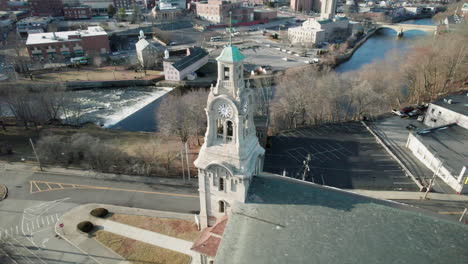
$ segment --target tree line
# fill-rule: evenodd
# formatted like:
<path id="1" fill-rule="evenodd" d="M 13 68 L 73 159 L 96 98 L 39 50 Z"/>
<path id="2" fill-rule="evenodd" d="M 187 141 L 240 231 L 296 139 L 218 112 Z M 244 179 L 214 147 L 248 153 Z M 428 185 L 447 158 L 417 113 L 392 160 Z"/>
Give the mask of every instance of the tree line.
<path id="1" fill-rule="evenodd" d="M 329 69 L 319 70 L 315 67 L 311 66 L 289 69 L 275 79 L 276 85 L 273 99 L 270 108 L 270 119 L 273 130 L 277 131 L 315 124 L 339 122 L 372 118 L 387 112 L 391 109 L 407 104 L 418 104 L 430 102 L 449 93 L 465 89 L 468 79 L 468 63 L 467 58 L 468 28 L 466 22 L 436 35 L 427 37 L 415 43 L 408 53 L 403 54 L 395 52 L 388 54 L 384 59 L 367 65 L 356 71 L 340 74 Z"/>
<path id="2" fill-rule="evenodd" d="M 29 88 L 21 86 L 8 88 L 0 90 L 0 117 L 7 115 L 8 112 L 13 115 L 18 123 L 22 124 L 25 128 L 36 127 L 40 125 L 54 123 L 65 123 L 73 125 L 80 125 L 81 108 L 79 102 L 75 102 L 76 99 L 71 98 L 66 93 L 66 88 L 62 85 L 53 85 L 43 88 Z"/>

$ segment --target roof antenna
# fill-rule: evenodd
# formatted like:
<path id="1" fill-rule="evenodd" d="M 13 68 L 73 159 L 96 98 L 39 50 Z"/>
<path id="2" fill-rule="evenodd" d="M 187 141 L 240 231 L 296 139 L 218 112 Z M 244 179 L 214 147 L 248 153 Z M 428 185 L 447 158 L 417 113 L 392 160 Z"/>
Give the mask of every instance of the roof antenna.
<path id="1" fill-rule="evenodd" d="M 232 31 L 233 33 L 232 28 L 232 11 L 229 11 L 229 46 L 232 46 Z"/>

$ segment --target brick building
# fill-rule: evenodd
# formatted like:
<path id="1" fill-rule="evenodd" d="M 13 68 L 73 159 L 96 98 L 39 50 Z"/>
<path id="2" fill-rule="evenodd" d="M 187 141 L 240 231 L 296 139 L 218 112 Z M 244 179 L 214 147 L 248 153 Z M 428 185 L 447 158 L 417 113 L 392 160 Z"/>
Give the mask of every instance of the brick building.
<path id="1" fill-rule="evenodd" d="M 69 6 L 71 7 L 65 6 L 63 10 L 64 12 L 64 18 L 67 19 L 71 20 L 78 19 L 87 19 L 91 18 L 91 8 L 88 6 Z"/>
<path id="2" fill-rule="evenodd" d="M 258 10 L 254 10 L 254 20 L 271 20 L 277 18 L 277 11 L 275 10 L 265 10 L 262 9 Z"/>
<path id="3" fill-rule="evenodd" d="M 8 6 L 7 0 L 0 0 L 0 10 L 7 10 Z"/>
<path id="4" fill-rule="evenodd" d="M 108 36 L 104 29 L 98 25 L 93 27 L 90 27 L 86 30 L 40 33 L 34 34 L 29 34 L 26 44 L 30 57 L 35 60 L 40 60 L 47 59 L 51 60 L 64 59 L 72 57 L 85 56 L 93 56 L 110 52 Z"/>
<path id="5" fill-rule="evenodd" d="M 243 6 L 242 2 L 233 2 L 217 0 L 209 0 L 206 2 L 196 2 L 196 12 L 197 16 L 205 20 L 218 24 L 225 24 L 229 23 L 229 12 L 232 11 L 232 22 L 234 23 L 249 22 L 254 20 L 254 8 L 244 7 Z"/>
<path id="6" fill-rule="evenodd" d="M 31 12 L 33 16 L 52 16 L 56 17 L 59 16 L 63 16 L 63 4 L 62 0 L 28 0 L 30 6 Z"/>
<path id="7" fill-rule="evenodd" d="M 90 7 L 92 15 L 95 16 L 99 16 L 103 15 L 103 16 L 107 15 L 107 12 L 109 5 L 114 5 L 114 4 L 113 0 L 81 0 L 81 5 L 85 5 Z"/>
<path id="8" fill-rule="evenodd" d="M 321 11 L 321 0 L 291 0 L 290 3 L 290 7 L 293 11 L 300 12 L 308 12 L 312 11 L 317 12 L 317 13 Z"/>

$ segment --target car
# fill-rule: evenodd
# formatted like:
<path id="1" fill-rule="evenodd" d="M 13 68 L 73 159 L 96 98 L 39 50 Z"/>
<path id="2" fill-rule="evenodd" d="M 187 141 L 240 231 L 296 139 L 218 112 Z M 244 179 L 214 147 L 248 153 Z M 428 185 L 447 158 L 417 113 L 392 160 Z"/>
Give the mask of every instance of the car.
<path id="1" fill-rule="evenodd" d="M 421 111 L 425 111 L 428 107 L 428 104 L 422 104 L 415 107 L 417 108 L 417 109 Z"/>
<path id="2" fill-rule="evenodd" d="M 402 118 L 409 118 L 409 116 L 405 113 L 395 109 L 391 109 L 393 110 L 391 112 L 396 115 L 401 117 Z"/>
<path id="3" fill-rule="evenodd" d="M 419 109 L 416 109 L 412 111 L 408 113 L 407 114 L 411 117 L 416 116 L 422 113 L 421 112 Z"/>
<path id="4" fill-rule="evenodd" d="M 414 110 L 414 108 L 410 106 L 406 106 L 408 107 L 403 107 L 400 111 L 407 114 L 408 113 Z"/>
<path id="5" fill-rule="evenodd" d="M 416 130 L 417 128 L 415 125 L 411 124 L 410 124 L 406 126 L 406 129 L 411 130 Z"/>

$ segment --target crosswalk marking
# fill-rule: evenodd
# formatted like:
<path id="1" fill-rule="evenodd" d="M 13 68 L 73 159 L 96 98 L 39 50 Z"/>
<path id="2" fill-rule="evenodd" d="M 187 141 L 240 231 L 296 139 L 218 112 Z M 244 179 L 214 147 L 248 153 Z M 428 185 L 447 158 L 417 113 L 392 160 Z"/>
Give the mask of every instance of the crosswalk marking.
<path id="1" fill-rule="evenodd" d="M 132 192 L 137 193 L 152 194 L 172 196 L 191 198 L 198 198 L 198 195 L 193 195 L 172 193 L 156 192 L 152 191 L 148 191 L 129 189 L 118 188 L 99 186 L 72 184 L 54 182 L 38 181 L 30 181 L 30 193 L 33 194 L 51 191 L 70 189 L 89 189 L 98 190 L 119 191 Z M 53 187 L 56 185 L 62 187 Z M 51 186 L 47 187 L 44 186 Z"/>

